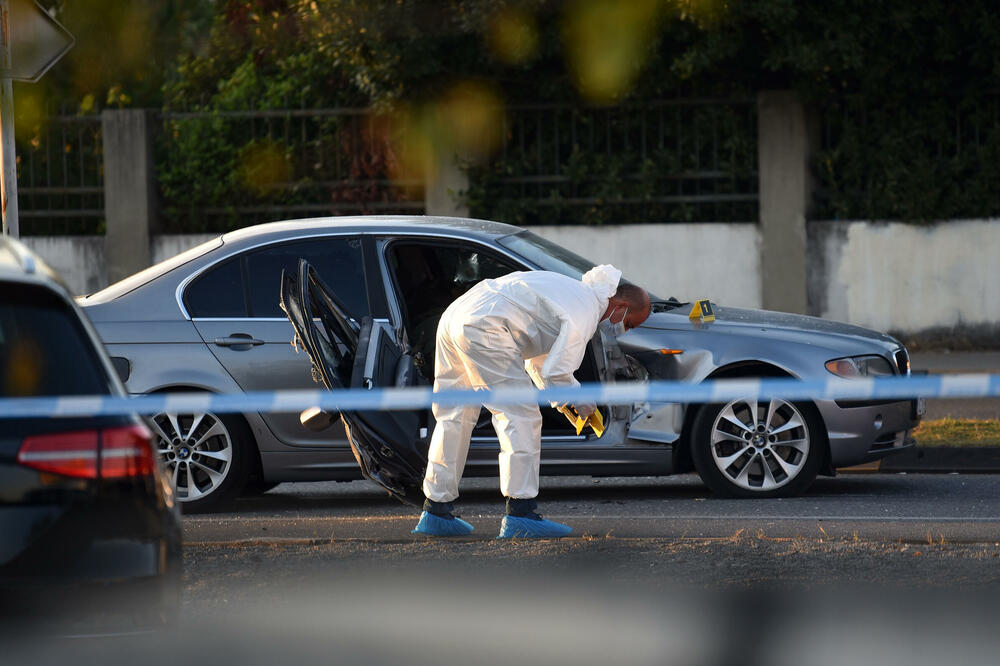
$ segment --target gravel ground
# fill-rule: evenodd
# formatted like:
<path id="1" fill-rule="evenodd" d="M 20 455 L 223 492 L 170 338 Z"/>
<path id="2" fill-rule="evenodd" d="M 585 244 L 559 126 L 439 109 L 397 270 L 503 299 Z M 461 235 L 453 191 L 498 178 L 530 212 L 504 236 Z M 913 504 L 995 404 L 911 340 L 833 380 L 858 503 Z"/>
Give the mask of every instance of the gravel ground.
<path id="1" fill-rule="evenodd" d="M 418 576 L 441 574 L 500 576 L 517 572 L 569 580 L 593 578 L 651 589 L 727 591 L 772 586 L 793 590 L 819 589 L 861 584 L 896 589 L 951 590 L 977 589 L 1000 586 L 1000 545 L 911 542 L 884 543 L 854 539 L 771 538 L 761 535 L 738 534 L 725 539 L 590 538 L 532 541 L 440 541 L 422 540 L 391 542 L 366 540 L 227 547 L 187 547 L 185 554 L 185 608 L 197 615 L 263 594 L 339 580 L 379 575 Z"/>

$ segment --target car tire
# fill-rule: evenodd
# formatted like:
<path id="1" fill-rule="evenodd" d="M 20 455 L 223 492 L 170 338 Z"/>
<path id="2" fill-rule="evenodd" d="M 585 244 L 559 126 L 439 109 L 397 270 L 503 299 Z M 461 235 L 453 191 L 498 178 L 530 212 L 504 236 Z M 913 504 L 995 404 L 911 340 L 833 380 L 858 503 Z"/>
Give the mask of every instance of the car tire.
<path id="1" fill-rule="evenodd" d="M 196 414 L 160 413 L 152 418 L 152 426 L 159 455 L 171 480 L 176 500 L 184 513 L 197 513 L 223 510 L 241 493 L 253 470 L 252 457 L 256 449 L 249 428 L 241 416 L 201 412 Z"/>
<path id="2" fill-rule="evenodd" d="M 734 498 L 765 498 L 794 496 L 803 493 L 816 477 L 823 459 L 826 445 L 821 418 L 813 404 L 774 399 L 766 401 L 738 400 L 723 404 L 704 405 L 693 422 L 691 455 L 695 467 L 704 483 L 717 495 Z"/>

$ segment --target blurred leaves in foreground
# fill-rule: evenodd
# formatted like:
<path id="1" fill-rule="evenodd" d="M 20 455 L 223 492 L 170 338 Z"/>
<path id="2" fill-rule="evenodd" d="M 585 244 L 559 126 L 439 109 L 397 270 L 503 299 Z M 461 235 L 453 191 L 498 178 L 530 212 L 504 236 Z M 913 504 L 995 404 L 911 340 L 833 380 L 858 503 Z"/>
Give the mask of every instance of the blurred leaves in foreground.
<path id="1" fill-rule="evenodd" d="M 396 113 L 398 126 L 402 129 L 397 139 L 403 160 L 402 173 L 421 178 L 426 182 L 433 182 L 449 161 L 457 159 L 466 164 L 485 164 L 503 139 L 501 135 L 503 124 L 503 102 L 495 87 L 476 81 L 460 81 L 436 98 L 417 106 L 400 108 Z"/>
<path id="2" fill-rule="evenodd" d="M 453 155 L 478 166 L 511 138 L 500 131 L 507 108 L 539 103 L 623 109 L 653 100 L 684 98 L 748 99 L 763 89 L 794 89 L 812 107 L 828 115 L 846 108 L 844 127 L 836 126 L 814 163 L 822 188 L 818 207 L 826 216 L 920 220 L 1000 214 L 1000 189 L 993 164 L 1000 135 L 995 113 L 1000 70 L 1000 21 L 992 0 L 923 0 L 793 2 L 789 0 L 181 0 L 43 0 L 78 39 L 75 48 L 38 84 L 16 86 L 19 142 L 36 142 L 58 102 L 70 101 L 65 112 L 90 114 L 106 107 L 148 107 L 209 113 L 267 109 L 374 108 L 385 130 L 361 133 L 360 152 L 350 157 L 352 173 L 366 174 L 364 188 L 392 173 L 431 179 Z M 273 187 L 255 188 L 263 174 L 289 174 L 295 191 L 281 196 L 298 201 L 328 173 L 309 165 L 328 164 L 346 124 L 331 119 L 324 128 L 331 135 L 298 137 L 309 149 L 307 156 L 292 155 L 284 142 L 285 170 L 239 168 L 259 135 L 217 134 L 189 128 L 194 137 L 181 139 L 160 173 L 167 201 L 187 203 L 195 191 L 204 193 L 203 205 L 235 206 L 234 201 L 277 197 Z M 637 184 L 635 198 L 646 197 L 655 170 L 679 156 L 598 155 L 582 145 L 570 147 L 572 175 L 606 163 L 609 173 L 588 176 L 614 184 L 625 161 L 639 165 L 623 182 Z M 896 115 L 904 121 L 886 125 L 865 120 L 865 115 Z M 554 211 L 568 196 L 559 191 L 552 195 Z M 353 196 L 339 190 L 329 195 L 336 203 Z M 504 201 L 483 212 L 500 217 Z M 609 219 L 601 209 L 587 219 Z M 853 112 L 854 98 L 862 101 L 860 114 Z"/>

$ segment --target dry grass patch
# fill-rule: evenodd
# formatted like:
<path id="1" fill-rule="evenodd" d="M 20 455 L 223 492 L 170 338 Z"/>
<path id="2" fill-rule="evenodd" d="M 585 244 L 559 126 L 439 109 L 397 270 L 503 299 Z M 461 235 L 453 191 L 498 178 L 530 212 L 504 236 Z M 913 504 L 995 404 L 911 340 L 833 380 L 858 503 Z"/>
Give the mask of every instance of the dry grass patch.
<path id="1" fill-rule="evenodd" d="M 918 446 L 979 447 L 1000 447 L 1000 421 L 993 419 L 959 419 L 948 417 L 940 419 L 922 422 L 914 432 Z"/>

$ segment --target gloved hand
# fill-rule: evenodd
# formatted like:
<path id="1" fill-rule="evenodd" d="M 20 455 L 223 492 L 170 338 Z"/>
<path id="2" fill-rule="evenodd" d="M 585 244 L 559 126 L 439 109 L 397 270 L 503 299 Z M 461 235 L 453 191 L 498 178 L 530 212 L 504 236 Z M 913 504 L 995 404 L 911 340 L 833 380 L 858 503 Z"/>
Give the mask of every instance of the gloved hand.
<path id="1" fill-rule="evenodd" d="M 579 404 L 575 404 L 574 407 L 577 412 L 581 418 L 585 421 L 595 412 L 597 408 L 596 405 L 588 403 L 583 403 Z"/>

